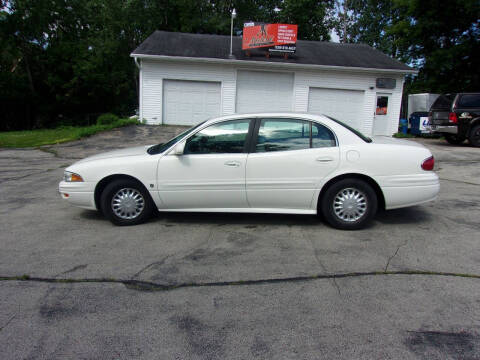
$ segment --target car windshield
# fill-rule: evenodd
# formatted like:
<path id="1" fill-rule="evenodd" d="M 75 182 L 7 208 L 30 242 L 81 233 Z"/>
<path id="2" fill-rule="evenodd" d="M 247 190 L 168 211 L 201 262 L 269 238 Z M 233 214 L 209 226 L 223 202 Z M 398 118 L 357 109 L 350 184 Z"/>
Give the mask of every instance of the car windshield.
<path id="1" fill-rule="evenodd" d="M 150 155 L 159 154 L 163 152 L 172 146 L 185 136 L 191 133 L 206 122 L 207 121 L 203 121 L 195 126 L 183 132 L 167 142 L 168 143 L 162 143 L 155 145 L 151 146 L 147 151 Z"/>
<path id="2" fill-rule="evenodd" d="M 357 130 L 344 123 L 343 122 L 326 115 L 324 115 L 328 118 L 333 121 L 349 130 L 359 137 L 364 141 L 368 143 L 372 143 L 372 139 L 366 136 Z"/>

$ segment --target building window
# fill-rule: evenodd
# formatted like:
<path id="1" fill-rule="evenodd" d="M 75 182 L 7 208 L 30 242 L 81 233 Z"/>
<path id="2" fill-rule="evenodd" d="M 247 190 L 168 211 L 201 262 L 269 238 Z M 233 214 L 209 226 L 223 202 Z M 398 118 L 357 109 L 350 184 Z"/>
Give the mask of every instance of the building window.
<path id="1" fill-rule="evenodd" d="M 388 111 L 388 96 L 377 96 L 376 113 L 376 115 L 387 115 Z"/>

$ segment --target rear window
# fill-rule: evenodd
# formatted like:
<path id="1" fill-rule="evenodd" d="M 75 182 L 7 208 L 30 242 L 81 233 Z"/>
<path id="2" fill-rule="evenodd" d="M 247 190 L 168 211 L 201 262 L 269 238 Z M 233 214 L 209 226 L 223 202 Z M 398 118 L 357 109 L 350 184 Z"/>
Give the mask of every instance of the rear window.
<path id="1" fill-rule="evenodd" d="M 466 95 L 461 95 L 457 106 L 461 108 L 480 108 L 480 94 L 464 94 Z"/>
<path id="2" fill-rule="evenodd" d="M 372 143 L 372 139 L 366 136 L 357 130 L 342 122 L 329 116 L 325 115 L 328 118 L 333 121 L 349 130 L 353 133 L 359 137 L 364 141 L 368 143 Z"/>
<path id="3" fill-rule="evenodd" d="M 450 109 L 453 102 L 455 98 L 456 94 L 445 94 L 438 97 L 431 107 L 433 109 Z"/>

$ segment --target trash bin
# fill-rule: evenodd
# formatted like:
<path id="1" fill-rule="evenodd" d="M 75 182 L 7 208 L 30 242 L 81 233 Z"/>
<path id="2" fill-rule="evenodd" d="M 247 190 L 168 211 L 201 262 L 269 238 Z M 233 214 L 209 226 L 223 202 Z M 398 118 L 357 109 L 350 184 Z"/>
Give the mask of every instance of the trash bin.
<path id="1" fill-rule="evenodd" d="M 399 126 L 399 132 L 406 134 L 407 134 L 408 126 L 408 120 L 406 119 L 400 119 Z"/>
<path id="2" fill-rule="evenodd" d="M 410 115 L 410 116 L 409 120 L 411 125 L 410 132 L 411 134 L 418 135 L 429 133 L 428 128 L 427 130 L 428 116 L 428 112 L 415 112 Z"/>

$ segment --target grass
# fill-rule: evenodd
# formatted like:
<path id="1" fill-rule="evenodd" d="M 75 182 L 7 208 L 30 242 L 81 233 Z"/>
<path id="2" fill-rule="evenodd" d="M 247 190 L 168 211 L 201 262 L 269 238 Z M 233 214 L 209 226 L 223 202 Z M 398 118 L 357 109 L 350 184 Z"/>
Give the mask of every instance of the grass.
<path id="1" fill-rule="evenodd" d="M 412 134 L 408 133 L 406 134 L 402 132 L 398 132 L 392 135 L 394 136 L 392 137 L 397 138 L 415 138 L 416 136 Z"/>
<path id="2" fill-rule="evenodd" d="M 430 133 L 424 133 L 419 135 L 415 135 L 410 133 L 405 134 L 401 132 L 398 132 L 392 135 L 395 138 L 424 138 L 437 139 L 444 140 L 444 136 L 443 138 L 440 134 Z"/>
<path id="3" fill-rule="evenodd" d="M 94 125 L 81 127 L 65 126 L 53 129 L 45 129 L 18 131 L 0 132 L 0 147 L 18 148 L 33 147 L 55 144 L 76 140 L 96 134 L 96 133 L 120 127 L 139 124 L 138 119 L 120 119 L 112 124 L 104 125 Z"/>

